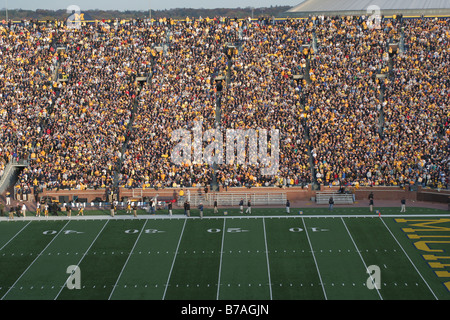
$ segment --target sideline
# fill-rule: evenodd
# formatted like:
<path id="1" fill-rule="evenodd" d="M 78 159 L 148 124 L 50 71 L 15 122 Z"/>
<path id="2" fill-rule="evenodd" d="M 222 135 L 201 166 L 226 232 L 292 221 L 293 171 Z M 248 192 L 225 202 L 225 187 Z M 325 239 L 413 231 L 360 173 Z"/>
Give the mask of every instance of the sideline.
<path id="1" fill-rule="evenodd" d="M 139 215 L 135 217 L 132 215 L 117 215 L 113 217 L 106 215 L 97 215 L 75 216 L 70 217 L 64 216 L 35 217 L 31 216 L 27 217 L 16 217 L 12 220 L 7 217 L 0 217 L 0 222 L 6 222 L 13 223 L 19 221 L 46 221 L 77 220 L 143 220 L 141 219 L 150 220 L 166 219 L 169 220 L 185 219 L 189 220 L 192 219 L 196 220 L 219 219 L 252 219 L 259 218 L 257 219 L 268 218 L 272 219 L 279 218 L 281 219 L 286 218 L 343 218 L 380 218 L 415 217 L 425 217 L 429 218 L 436 217 L 450 217 L 450 214 L 446 214 L 386 214 L 379 217 L 378 214 L 367 214 L 363 215 L 353 214 L 348 214 L 324 215 L 320 214 L 312 215 L 287 214 L 281 215 L 250 215 L 210 216 L 203 216 L 203 218 L 195 216 L 187 217 L 183 214 L 174 214 L 171 216 L 167 214 L 151 215 Z"/>

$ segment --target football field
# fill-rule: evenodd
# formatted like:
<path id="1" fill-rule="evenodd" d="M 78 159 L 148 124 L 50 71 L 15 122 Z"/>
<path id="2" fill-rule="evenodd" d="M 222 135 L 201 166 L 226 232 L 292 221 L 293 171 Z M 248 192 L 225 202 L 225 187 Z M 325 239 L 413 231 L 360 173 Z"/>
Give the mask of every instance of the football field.
<path id="1" fill-rule="evenodd" d="M 307 209 L 301 216 L 295 208 L 287 215 L 283 209 L 253 209 L 252 214 L 241 214 L 235 209 L 229 209 L 227 215 L 213 215 L 209 208 L 202 219 L 195 212 L 188 218 L 179 210 L 170 218 L 166 212 L 135 217 L 122 213 L 113 218 L 102 212 L 81 217 L 18 218 L 0 221 L 0 299 L 5 300 L 145 300 L 395 300 L 400 299 L 450 300 L 450 216 L 446 210 L 409 208 L 407 213 L 400 214 L 398 208 L 383 208 L 381 216 L 364 208 Z"/>

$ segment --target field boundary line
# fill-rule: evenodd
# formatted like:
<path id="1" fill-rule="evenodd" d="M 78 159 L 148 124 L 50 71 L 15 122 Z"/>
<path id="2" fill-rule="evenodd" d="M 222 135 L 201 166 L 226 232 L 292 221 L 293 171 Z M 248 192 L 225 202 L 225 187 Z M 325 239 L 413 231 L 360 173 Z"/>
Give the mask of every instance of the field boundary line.
<path id="1" fill-rule="evenodd" d="M 108 300 L 111 300 L 111 298 L 119 281 L 126 266 L 141 236 L 143 232 L 148 221 L 149 220 L 145 220 L 145 223 L 144 223 L 140 232 L 126 260 L 118 277 L 115 284 L 114 285 L 109 297 Z"/>
<path id="2" fill-rule="evenodd" d="M 4 249 L 11 241 L 25 229 L 31 222 L 30 220 L 24 227 L 20 230 L 10 239 L 0 248 L 0 251 Z"/>
<path id="3" fill-rule="evenodd" d="M 163 300 L 165 300 L 165 296 L 169 285 L 171 276 L 175 262 L 178 252 L 181 241 L 188 218 L 185 218 L 185 219 L 181 233 L 179 239 L 176 250 L 174 256 L 174 257 L 169 273 L 166 284 L 162 299 Z"/>
<path id="4" fill-rule="evenodd" d="M 389 232 L 401 249 L 410 262 L 414 268 L 426 285 L 436 300 L 439 300 L 432 289 L 429 285 L 413 262 L 408 255 L 403 247 L 399 242 L 390 229 L 386 224 L 382 218 L 380 219 Z"/>
<path id="5" fill-rule="evenodd" d="M 217 291 L 216 300 L 219 300 L 220 282 L 221 280 L 222 259 L 223 257 L 223 249 L 224 243 L 225 231 L 226 219 L 224 219 L 222 234 L 222 239 L 220 257 L 219 267 L 218 282 L 218 286 Z"/>
<path id="6" fill-rule="evenodd" d="M 318 265 L 314 252 L 311 241 L 310 242 L 309 234 L 307 230 L 306 224 L 302 216 L 302 220 L 305 230 L 305 231 L 308 241 L 311 251 L 316 268 L 322 288 L 324 295 L 325 300 L 328 300 L 326 293 L 325 288 Z"/>
<path id="7" fill-rule="evenodd" d="M 268 273 L 269 286 L 270 300 L 273 300 L 272 293 L 272 287 L 270 273 L 270 266 L 269 262 L 268 249 L 266 236 L 265 219 L 264 217 L 262 220 L 263 221 L 263 225 L 264 237 L 265 245 L 266 257 Z"/>
<path id="8" fill-rule="evenodd" d="M 366 270 L 368 270 L 367 266 L 362 256 L 360 251 L 355 242 L 343 218 L 341 216 L 341 221 L 342 221 L 349 236 L 350 236 L 351 240 L 353 243 L 363 263 Z M 381 300 L 383 300 L 382 296 L 379 290 L 380 289 L 375 286 L 374 286 L 377 291 L 378 294 Z M 371 277 L 373 276 L 369 273 L 369 276 L 373 282 L 374 279 Z"/>
<path id="9" fill-rule="evenodd" d="M 36 261 L 36 260 L 40 258 L 42 254 L 50 245 L 61 233 L 66 227 L 70 222 L 70 220 L 69 220 L 49 242 L 44 248 L 24 271 L 3 296 L 0 300 L 3 300 L 10 291 L 17 283 L 22 277 L 31 267 Z"/>

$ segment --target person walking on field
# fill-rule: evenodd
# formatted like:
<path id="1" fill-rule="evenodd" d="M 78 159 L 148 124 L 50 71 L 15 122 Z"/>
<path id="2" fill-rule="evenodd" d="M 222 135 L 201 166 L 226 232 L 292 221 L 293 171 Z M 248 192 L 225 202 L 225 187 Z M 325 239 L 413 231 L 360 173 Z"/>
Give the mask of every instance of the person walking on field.
<path id="1" fill-rule="evenodd" d="M 239 203 L 240 213 L 241 214 L 243 214 L 243 202 L 244 204 L 242 197 Z"/>
<path id="2" fill-rule="evenodd" d="M 246 213 L 251 214 L 251 202 L 249 199 L 247 205 Z"/>
<path id="3" fill-rule="evenodd" d="M 286 213 L 288 213 L 289 215 L 290 211 L 290 202 L 291 201 L 287 200 L 286 205 Z"/>

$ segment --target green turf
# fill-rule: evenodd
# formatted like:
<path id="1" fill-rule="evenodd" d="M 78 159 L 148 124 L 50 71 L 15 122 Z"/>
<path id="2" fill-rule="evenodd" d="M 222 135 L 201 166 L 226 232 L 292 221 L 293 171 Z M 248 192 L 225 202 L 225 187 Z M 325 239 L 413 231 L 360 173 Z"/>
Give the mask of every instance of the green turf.
<path id="1" fill-rule="evenodd" d="M 185 218 L 182 211 L 175 211 L 172 219 L 163 210 L 154 216 L 125 219 L 104 217 L 96 220 L 63 219 L 54 221 L 43 218 L 29 221 L 19 220 L 0 222 L 0 299 L 84 300 L 131 299 L 170 300 L 344 300 L 450 299 L 448 265 L 450 246 L 450 217 L 443 216 L 447 211 L 418 208 L 408 208 L 409 217 L 399 215 L 399 208 L 383 208 L 381 218 L 367 208 L 336 208 L 331 212 L 326 208 L 303 208 L 303 215 L 297 215 L 299 209 L 292 209 L 292 215 L 285 215 L 284 209 L 254 208 L 251 215 L 240 215 L 238 209 L 229 209 L 226 218 L 222 213 L 214 217 L 210 209 L 205 210 L 205 219 L 198 219 L 198 213 L 193 209 L 192 218 Z M 69 276 L 67 268 L 73 265 L 78 267 L 81 289 L 68 289 L 65 283 Z M 380 288 L 368 289 L 368 266 L 378 266 L 380 270 Z M 119 212 L 119 217 L 126 214 Z"/>
<path id="2" fill-rule="evenodd" d="M 211 220 L 207 219 L 192 219 L 187 221 L 173 268 L 170 279 L 164 299 L 215 299 L 217 290 L 217 286 L 220 256 L 221 239 L 222 237 L 220 232 L 208 232 L 209 229 L 216 230 L 222 228 L 223 223 L 223 219 L 215 219 Z"/>

